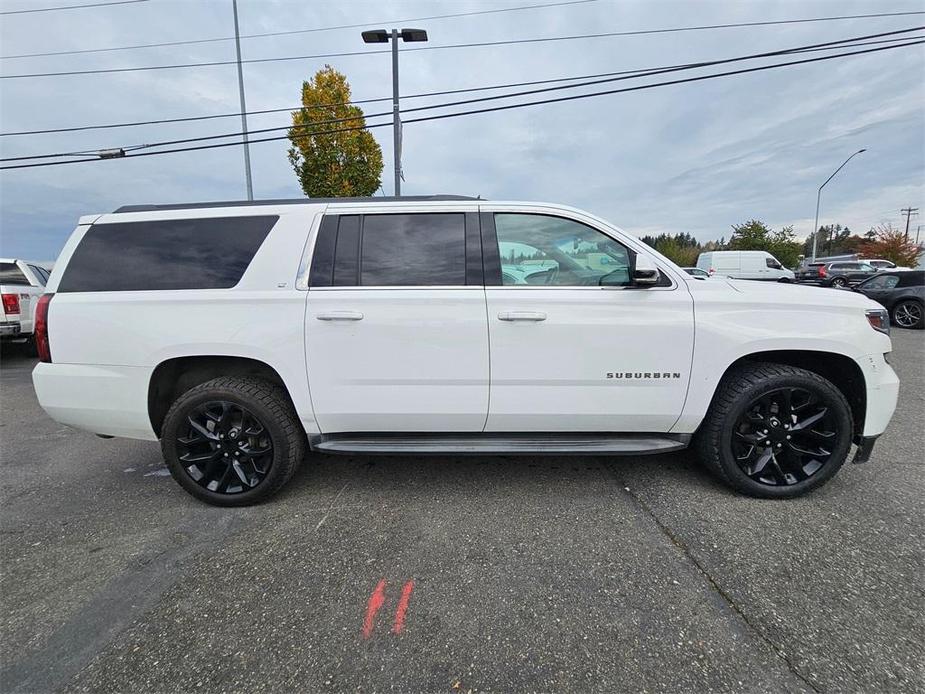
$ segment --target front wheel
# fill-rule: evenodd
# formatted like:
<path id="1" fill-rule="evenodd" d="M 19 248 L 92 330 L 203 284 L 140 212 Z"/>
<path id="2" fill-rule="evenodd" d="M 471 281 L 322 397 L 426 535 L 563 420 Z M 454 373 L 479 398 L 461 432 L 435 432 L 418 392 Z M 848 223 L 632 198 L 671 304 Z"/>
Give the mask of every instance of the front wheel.
<path id="1" fill-rule="evenodd" d="M 893 323 L 903 328 L 918 329 L 923 329 L 923 305 L 915 300 L 904 300 L 896 304 L 891 311 Z"/>
<path id="2" fill-rule="evenodd" d="M 770 498 L 788 498 L 798 496 L 820 486 L 833 477 L 846 460 L 853 436 L 853 423 L 850 408 L 843 394 L 830 382 L 813 372 L 786 365 L 766 363 L 754 363 L 741 366 L 725 376 L 719 387 L 697 437 L 700 456 L 704 463 L 717 477 L 736 490 L 752 496 Z"/>
<path id="3" fill-rule="evenodd" d="M 220 377 L 186 391 L 175 401 L 166 415 L 162 429 L 162 451 L 171 475 L 189 493 L 202 501 L 219 506 L 245 506 L 261 501 L 275 493 L 292 477 L 305 452 L 304 431 L 284 391 L 278 386 L 256 378 Z"/>

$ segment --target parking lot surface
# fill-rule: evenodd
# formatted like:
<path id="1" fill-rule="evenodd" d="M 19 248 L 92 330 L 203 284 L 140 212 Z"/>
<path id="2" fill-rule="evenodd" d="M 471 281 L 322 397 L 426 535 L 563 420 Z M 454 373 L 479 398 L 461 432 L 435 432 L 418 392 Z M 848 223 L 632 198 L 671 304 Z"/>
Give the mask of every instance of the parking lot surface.
<path id="1" fill-rule="evenodd" d="M 899 408 L 870 465 L 847 465 L 830 484 L 807 497 L 785 502 L 739 497 L 707 476 L 690 453 L 634 458 L 465 457 L 429 458 L 310 457 L 287 489 L 268 504 L 244 509 L 213 509 L 192 499 L 167 476 L 157 443 L 102 439 L 54 423 L 39 409 L 30 383 L 32 360 L 8 348 L 2 351 L 0 437 L 0 689 L 4 692 L 435 691 L 922 692 L 925 633 L 922 530 L 925 510 L 925 335 L 895 330 L 893 362 L 902 380 Z"/>

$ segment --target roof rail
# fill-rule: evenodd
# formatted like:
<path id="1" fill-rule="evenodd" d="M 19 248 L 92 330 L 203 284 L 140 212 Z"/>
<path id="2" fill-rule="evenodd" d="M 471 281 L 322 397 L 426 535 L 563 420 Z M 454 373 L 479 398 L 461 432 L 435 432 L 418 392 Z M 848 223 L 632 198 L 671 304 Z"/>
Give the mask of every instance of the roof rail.
<path id="1" fill-rule="evenodd" d="M 191 203 L 151 204 L 127 205 L 117 208 L 114 213 L 141 212 L 215 208 L 226 207 L 249 207 L 308 204 L 345 203 L 409 202 L 440 201 L 466 201 L 481 200 L 480 196 L 476 197 L 457 195 L 421 195 L 415 196 L 346 197 L 340 198 L 307 198 L 255 200 L 247 201 L 222 201 Z"/>

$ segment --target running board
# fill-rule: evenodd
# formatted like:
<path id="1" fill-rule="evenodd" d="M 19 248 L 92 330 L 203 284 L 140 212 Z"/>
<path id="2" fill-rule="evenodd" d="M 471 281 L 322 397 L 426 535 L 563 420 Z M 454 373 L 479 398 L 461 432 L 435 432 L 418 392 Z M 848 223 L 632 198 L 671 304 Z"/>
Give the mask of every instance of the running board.
<path id="1" fill-rule="evenodd" d="M 450 454 L 517 455 L 521 454 L 586 455 L 640 455 L 664 453 L 681 450 L 688 446 L 691 435 L 613 434 L 442 434 L 335 434 L 310 437 L 310 445 L 313 451 L 336 454 L 410 454 L 423 455 Z"/>

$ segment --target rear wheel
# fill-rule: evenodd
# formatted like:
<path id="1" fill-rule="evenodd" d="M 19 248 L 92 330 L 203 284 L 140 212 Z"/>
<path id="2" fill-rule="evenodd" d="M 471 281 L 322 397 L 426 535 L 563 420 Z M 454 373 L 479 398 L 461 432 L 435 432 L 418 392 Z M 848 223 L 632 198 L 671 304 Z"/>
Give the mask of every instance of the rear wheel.
<path id="1" fill-rule="evenodd" d="M 891 313 L 893 323 L 904 328 L 919 329 L 923 329 L 923 304 L 914 300 L 905 300 L 897 303 L 893 308 Z"/>
<path id="2" fill-rule="evenodd" d="M 842 277 L 836 277 L 831 281 L 830 285 L 834 287 L 842 288 L 847 287 L 848 283 L 846 279 Z"/>
<path id="3" fill-rule="evenodd" d="M 844 463 L 849 451 L 853 435 L 853 423 L 850 408 L 843 394 L 831 383 L 817 374 L 792 366 L 756 362 L 740 367 L 724 377 L 698 435 L 700 457 L 709 469 L 728 485 L 748 495 L 771 498 L 795 497 L 822 485 L 832 477 Z"/>
<path id="4" fill-rule="evenodd" d="M 169 470 L 176 481 L 192 495 L 210 504 L 221 506 L 241 506 L 256 503 L 276 493 L 293 475 L 305 452 L 305 434 L 282 388 L 260 379 L 223 377 L 202 384 L 181 395 L 167 413 L 162 430 L 162 451 Z"/>

